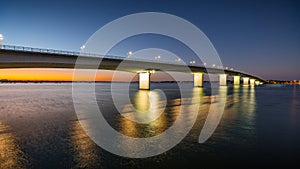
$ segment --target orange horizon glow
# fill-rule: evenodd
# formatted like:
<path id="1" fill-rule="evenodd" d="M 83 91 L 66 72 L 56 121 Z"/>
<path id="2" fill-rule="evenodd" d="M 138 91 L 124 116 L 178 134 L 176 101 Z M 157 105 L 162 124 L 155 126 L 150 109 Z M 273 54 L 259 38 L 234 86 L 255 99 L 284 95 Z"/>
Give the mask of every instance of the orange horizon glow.
<path id="1" fill-rule="evenodd" d="M 72 69 L 59 69 L 31 68 L 20 68 L 18 69 L 0 69 L 0 80 L 23 81 L 72 81 L 73 79 L 73 74 L 74 70 Z M 96 78 L 94 78 L 93 73 L 93 71 L 89 70 L 80 70 L 80 73 L 77 74 L 76 81 L 112 81 L 112 76 L 113 78 L 114 73 L 113 71 L 105 70 L 98 71 L 96 74 Z M 127 78 L 131 76 L 130 73 L 126 72 L 118 72 L 122 74 L 122 76 L 118 76 L 118 81 L 131 81 L 131 78 Z"/>
<path id="2" fill-rule="evenodd" d="M 0 69 L 0 80 L 19 81 L 73 81 L 73 74 L 74 70 L 72 69 L 45 68 L 13 68 L 11 69 Z M 108 82 L 115 81 L 125 82 L 138 81 L 138 77 L 137 74 L 133 73 L 119 71 L 103 70 L 98 70 L 94 78 L 94 70 L 82 69 L 75 75 L 77 75 L 74 81 L 104 81 Z M 151 75 L 151 81 L 172 81 L 175 80 L 166 73 L 161 72 L 157 72 Z M 192 74 L 177 73 L 177 76 L 182 77 L 179 79 L 186 81 L 192 80 Z"/>

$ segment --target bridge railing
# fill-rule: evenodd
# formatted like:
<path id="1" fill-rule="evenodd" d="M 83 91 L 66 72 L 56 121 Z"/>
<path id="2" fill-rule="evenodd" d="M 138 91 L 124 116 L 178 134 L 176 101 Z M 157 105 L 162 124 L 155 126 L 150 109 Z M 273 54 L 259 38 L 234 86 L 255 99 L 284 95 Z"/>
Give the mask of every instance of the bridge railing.
<path id="1" fill-rule="evenodd" d="M 104 55 L 91 53 L 83 52 L 74 52 L 59 50 L 51 49 L 35 48 L 22 46 L 6 45 L 2 45 L 2 49 L 9 50 L 19 51 L 30 52 L 46 53 L 49 54 L 58 54 L 74 56 L 80 56 L 97 57 L 104 58 L 121 59 L 125 59 L 125 57 L 109 55 Z"/>
<path id="2" fill-rule="evenodd" d="M 9 50 L 21 51 L 28 52 L 36 52 L 43 53 L 56 54 L 73 55 L 73 56 L 81 54 L 78 52 L 73 52 L 60 50 L 50 49 L 35 48 L 22 46 L 6 45 L 2 45 L 2 49 Z"/>
<path id="3" fill-rule="evenodd" d="M 30 52 L 34 52 L 50 54 L 58 54 L 74 56 L 80 56 L 93 57 L 106 58 L 123 60 L 126 59 L 128 60 L 141 61 L 155 62 L 171 64 L 177 64 L 182 65 L 185 63 L 165 61 L 163 60 L 157 61 L 149 59 L 135 58 L 128 58 L 120 56 L 110 55 L 104 55 L 91 53 L 85 52 L 73 52 L 60 50 L 50 49 L 35 48 L 22 46 L 6 45 L 2 45 L 2 49 L 8 50 L 19 51 Z"/>

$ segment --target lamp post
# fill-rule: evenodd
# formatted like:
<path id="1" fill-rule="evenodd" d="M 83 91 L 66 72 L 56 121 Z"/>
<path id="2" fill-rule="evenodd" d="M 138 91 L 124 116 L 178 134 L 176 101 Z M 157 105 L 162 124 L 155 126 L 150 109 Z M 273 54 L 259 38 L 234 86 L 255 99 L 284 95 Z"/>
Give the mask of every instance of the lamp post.
<path id="1" fill-rule="evenodd" d="M 161 57 L 159 55 L 155 57 L 155 61 L 156 59 L 159 63 L 159 61 Z"/>
<path id="2" fill-rule="evenodd" d="M 191 63 L 189 64 L 193 65 L 197 62 L 193 61 L 195 60 L 189 62 Z"/>
<path id="3" fill-rule="evenodd" d="M 2 44 L 3 36 L 4 35 L 0 34 L 0 49 L 2 49 Z"/>
<path id="4" fill-rule="evenodd" d="M 85 51 L 84 50 L 86 46 L 84 45 L 83 44 L 80 48 L 82 52 L 83 56 L 85 53 Z"/>
<path id="5" fill-rule="evenodd" d="M 179 63 L 181 62 L 181 59 L 179 58 L 174 60 Z"/>
<path id="6" fill-rule="evenodd" d="M 127 54 L 128 58 L 130 58 L 130 56 L 134 53 L 131 51 L 130 50 Z"/>

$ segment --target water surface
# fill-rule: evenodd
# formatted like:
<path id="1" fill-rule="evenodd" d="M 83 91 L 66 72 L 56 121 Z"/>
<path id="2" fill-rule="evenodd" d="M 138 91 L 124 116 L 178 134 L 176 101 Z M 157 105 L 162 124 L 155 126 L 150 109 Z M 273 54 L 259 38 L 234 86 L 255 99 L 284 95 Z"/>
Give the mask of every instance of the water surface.
<path id="1" fill-rule="evenodd" d="M 110 153 L 97 146 L 86 134 L 82 128 L 77 118 L 72 101 L 72 84 L 51 84 L 0 84 L 0 168 L 150 168 L 192 168 L 197 164 L 199 168 L 232 167 L 238 166 L 242 168 L 255 167 L 285 167 L 297 163 L 300 159 L 300 85 L 276 86 L 242 86 L 238 87 L 230 86 L 218 89 L 219 93 L 226 96 L 226 106 L 220 123 L 213 135 L 203 144 L 198 144 L 198 138 L 207 116 L 209 107 L 214 105 L 216 96 L 211 94 L 211 89 L 207 87 L 194 89 L 191 84 L 186 84 L 185 91 L 191 98 L 180 98 L 180 93 L 176 84 L 172 83 L 161 84 L 157 83 L 151 84 L 152 91 L 139 91 L 136 83 L 131 85 L 130 98 L 134 107 L 142 112 L 149 110 L 146 114 L 134 114 L 129 105 L 123 105 L 122 116 L 113 105 L 110 90 L 110 83 L 97 83 L 96 88 L 96 94 L 98 103 L 102 112 L 109 124 L 119 132 L 132 137 L 151 137 L 163 132 L 175 122 L 178 115 L 181 103 L 188 103 L 184 113 L 189 113 L 189 109 L 194 106 L 193 97 L 200 98 L 200 106 L 196 122 L 187 137 L 172 149 L 160 155 L 142 159 L 133 159 L 121 157 Z M 130 120 L 146 120 L 153 117 L 157 119 L 149 124 L 136 123 Z M 160 95 L 155 89 L 159 89 L 164 92 L 165 96 Z M 131 143 L 123 142 L 128 147 L 135 148 Z M 187 102 L 184 99 L 191 99 Z M 185 125 L 186 121 L 181 124 Z"/>

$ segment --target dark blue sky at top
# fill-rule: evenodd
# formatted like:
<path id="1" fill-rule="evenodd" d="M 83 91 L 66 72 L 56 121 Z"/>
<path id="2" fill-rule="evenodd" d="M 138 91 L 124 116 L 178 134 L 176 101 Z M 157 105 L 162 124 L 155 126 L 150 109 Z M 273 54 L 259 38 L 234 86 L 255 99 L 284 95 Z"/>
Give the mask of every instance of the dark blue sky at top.
<path id="1" fill-rule="evenodd" d="M 286 0 L 278 1 L 230 1 L 217 1 L 213 0 L 207 1 L 171 1 L 167 0 L 161 1 L 118 1 L 112 0 L 106 1 L 58 1 L 54 0 L 48 1 L 24 1 L 2 0 L 0 3 L 0 32 L 5 38 L 2 43 L 7 44 L 56 49 L 75 51 L 79 51 L 79 47 L 96 31 L 105 24 L 113 20 L 126 15 L 139 12 L 163 12 L 173 14 L 183 18 L 194 24 L 202 30 L 209 38 L 217 50 L 224 65 L 256 74 L 267 79 L 281 79 L 285 80 L 300 79 L 300 3 L 297 1 L 290 1 Z M 145 36 L 144 39 L 137 37 L 126 43 L 120 44 L 118 49 L 112 54 L 121 55 L 126 55 L 126 51 L 131 50 L 137 50 L 143 48 L 164 46 L 164 39 L 155 38 L 155 36 Z M 170 45 L 165 48 L 173 48 Z M 185 53 L 179 53 L 179 55 L 185 55 Z"/>

